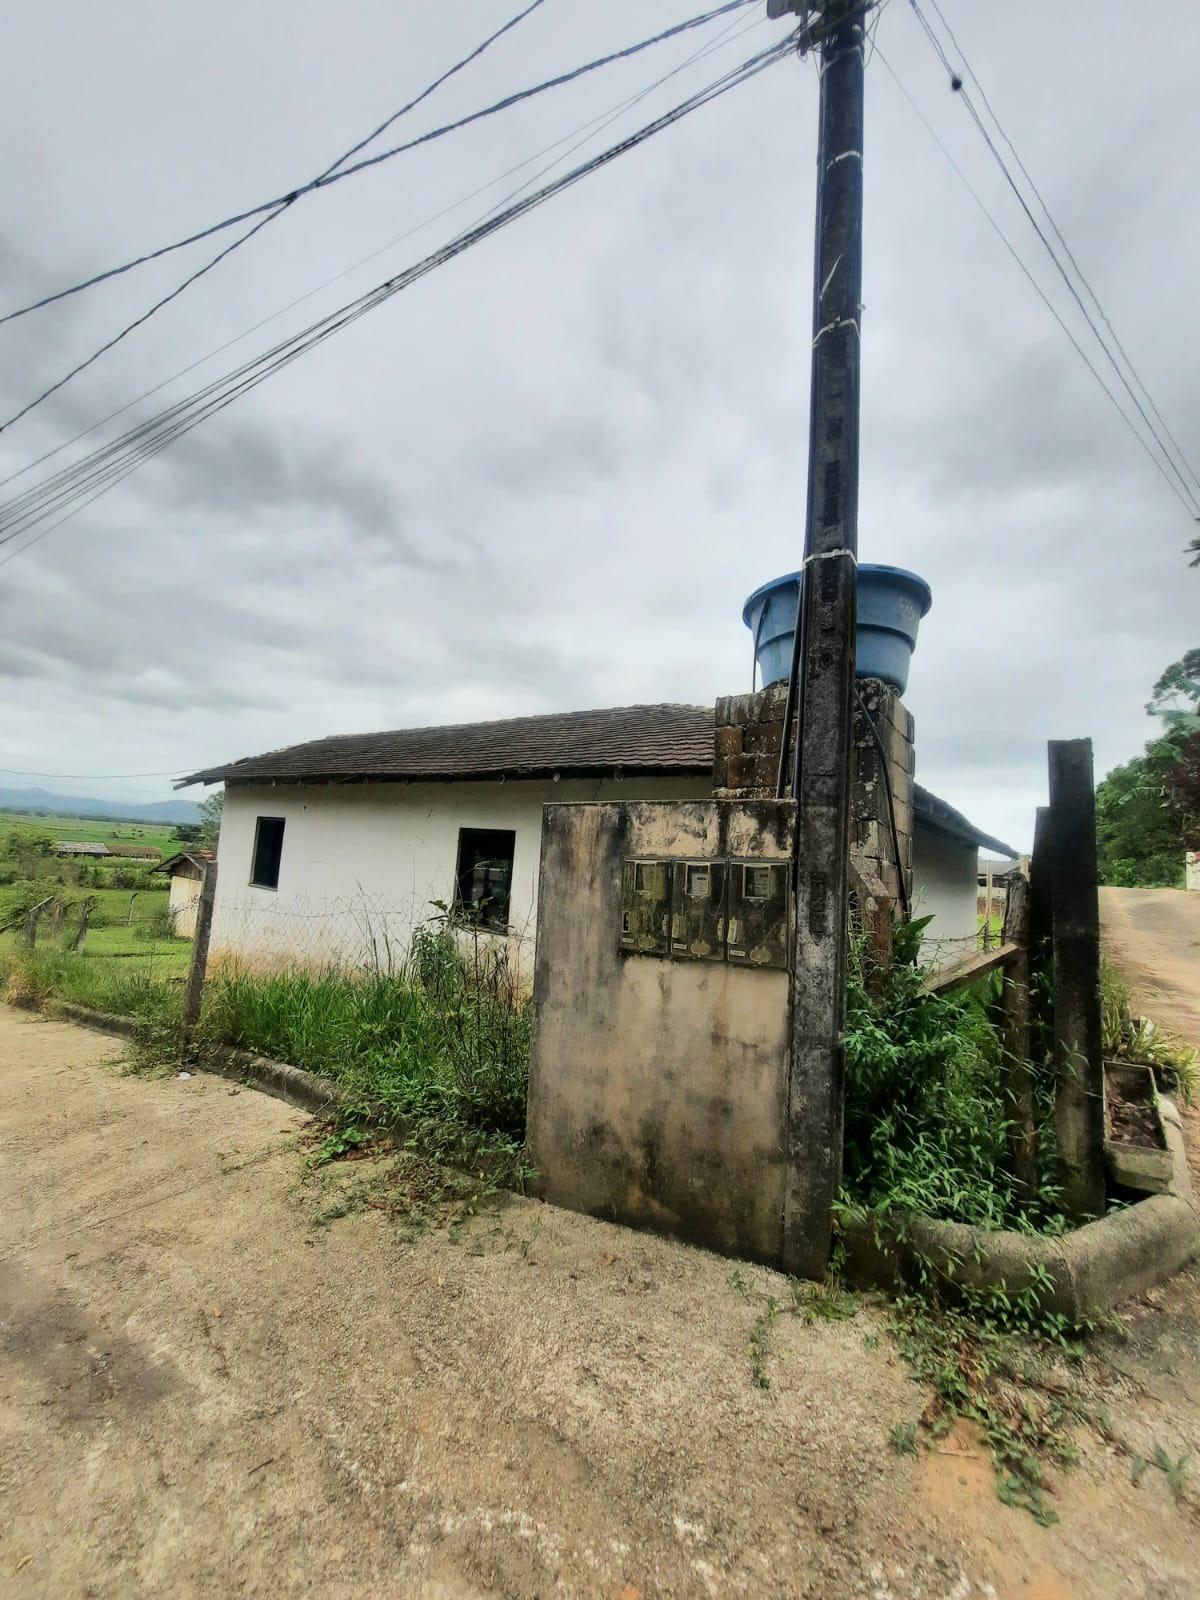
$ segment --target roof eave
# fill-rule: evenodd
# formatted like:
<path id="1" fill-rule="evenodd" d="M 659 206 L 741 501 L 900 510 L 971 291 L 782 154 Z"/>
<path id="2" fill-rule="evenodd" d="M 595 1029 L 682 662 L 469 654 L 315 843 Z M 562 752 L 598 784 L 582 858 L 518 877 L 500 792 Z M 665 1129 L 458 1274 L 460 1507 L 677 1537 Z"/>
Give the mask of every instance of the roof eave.
<path id="1" fill-rule="evenodd" d="M 651 763 L 570 763 L 524 768 L 502 768 L 470 771 L 402 773 L 270 773 L 221 768 L 199 772 L 177 782 L 176 789 L 199 783 L 209 785 L 215 783 L 247 785 L 334 785 L 345 786 L 372 783 L 431 783 L 520 781 L 628 776 L 709 776 L 712 770 L 712 760 Z"/>

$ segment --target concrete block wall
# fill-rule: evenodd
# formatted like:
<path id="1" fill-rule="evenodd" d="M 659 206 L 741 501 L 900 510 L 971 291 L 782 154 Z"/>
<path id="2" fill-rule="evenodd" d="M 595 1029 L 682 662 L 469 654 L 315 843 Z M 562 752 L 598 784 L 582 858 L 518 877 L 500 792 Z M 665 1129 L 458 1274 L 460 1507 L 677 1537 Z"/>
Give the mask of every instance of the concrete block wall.
<path id="1" fill-rule="evenodd" d="M 792 1178 L 788 1099 L 789 973 L 782 969 L 624 952 L 620 947 L 623 862 L 634 857 L 786 863 L 791 859 L 794 809 L 788 802 L 682 802 L 547 806 L 544 815 L 527 1138 L 539 1194 L 556 1205 L 679 1237 L 727 1253 L 781 1265 L 785 1195 Z M 827 1234 L 829 1217 L 821 1215 L 811 1225 Z"/>
<path id="2" fill-rule="evenodd" d="M 878 878 L 893 898 L 898 897 L 899 869 L 904 871 L 907 890 L 912 890 L 913 788 L 915 769 L 914 722 L 895 689 L 878 679 L 857 679 L 864 710 L 875 726 L 887 757 L 900 850 L 899 863 L 892 841 L 883 763 L 863 710 L 856 705 L 851 760 L 851 856 L 862 873 Z M 758 799 L 774 797 L 783 735 L 788 685 L 781 681 L 755 693 L 718 698 L 715 713 L 714 797 L 720 799 Z M 795 747 L 795 719 L 789 744 L 789 786 Z"/>

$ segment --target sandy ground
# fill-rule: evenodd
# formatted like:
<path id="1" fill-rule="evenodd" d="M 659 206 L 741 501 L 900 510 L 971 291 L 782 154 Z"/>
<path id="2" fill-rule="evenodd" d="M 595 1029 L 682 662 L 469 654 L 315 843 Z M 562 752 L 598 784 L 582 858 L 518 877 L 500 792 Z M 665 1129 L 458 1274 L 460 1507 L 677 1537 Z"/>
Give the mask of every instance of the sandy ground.
<path id="1" fill-rule="evenodd" d="M 1200 894 L 1176 890 L 1102 888 L 1100 894 L 1102 937 L 1107 951 L 1129 981 L 1141 1012 L 1200 1046 Z"/>
<path id="2" fill-rule="evenodd" d="M 891 1426 L 917 1418 L 927 1400 L 895 1355 L 884 1310 L 863 1305 L 850 1321 L 809 1325 L 785 1316 L 771 1332 L 768 1390 L 753 1383 L 749 1341 L 759 1307 L 733 1288 L 729 1261 L 519 1199 L 457 1231 L 439 1227 L 405 1243 L 387 1216 L 371 1209 L 318 1225 L 331 1200 L 303 1178 L 297 1139 L 309 1119 L 259 1094 L 204 1075 L 151 1080 L 121 1074 L 112 1040 L 0 1007 L 0 1583 L 5 1598 L 297 1596 L 455 1600 L 568 1595 L 623 1600 L 740 1596 L 1175 1600 L 1200 1594 L 1200 1499 L 1192 1484 L 1178 1503 L 1158 1470 L 1131 1486 L 1129 1450 L 1200 1454 L 1196 1279 L 1132 1309 L 1131 1333 L 1092 1365 L 1119 1447 L 1084 1432 L 1081 1463 L 1055 1485 L 1060 1524 L 1047 1530 L 996 1500 L 988 1457 L 962 1435 L 913 1458 L 888 1449 Z M 750 1287 L 786 1298 L 784 1279 L 743 1266 Z M 368 1164 L 350 1163 L 325 1181 L 361 1183 Z"/>

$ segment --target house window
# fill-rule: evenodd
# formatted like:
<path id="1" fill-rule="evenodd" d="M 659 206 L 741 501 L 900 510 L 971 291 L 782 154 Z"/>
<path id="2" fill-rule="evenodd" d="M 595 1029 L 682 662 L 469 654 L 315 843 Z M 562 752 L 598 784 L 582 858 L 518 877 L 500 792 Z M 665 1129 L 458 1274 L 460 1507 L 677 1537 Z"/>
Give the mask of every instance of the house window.
<path id="1" fill-rule="evenodd" d="M 458 859 L 456 885 L 456 905 L 461 913 L 477 919 L 482 927 L 506 931 L 509 918 L 512 870 L 515 844 L 515 831 L 464 828 L 459 831 Z"/>
<path id="2" fill-rule="evenodd" d="M 271 889 L 278 888 L 285 819 L 281 818 L 260 816 L 257 820 L 252 861 L 251 885 Z"/>

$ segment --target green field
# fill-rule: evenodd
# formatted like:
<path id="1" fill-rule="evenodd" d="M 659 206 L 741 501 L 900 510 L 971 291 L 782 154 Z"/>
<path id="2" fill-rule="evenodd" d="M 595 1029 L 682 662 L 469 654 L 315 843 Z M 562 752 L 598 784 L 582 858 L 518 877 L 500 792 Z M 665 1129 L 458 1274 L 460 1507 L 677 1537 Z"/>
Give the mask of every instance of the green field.
<path id="1" fill-rule="evenodd" d="M 30 836 L 49 836 L 56 840 L 79 842 L 130 845 L 139 844 L 150 845 L 160 850 L 165 857 L 185 847 L 176 834 L 174 825 L 106 820 L 86 820 L 51 814 L 44 815 L 0 810 L 0 836 L 13 832 Z"/>

